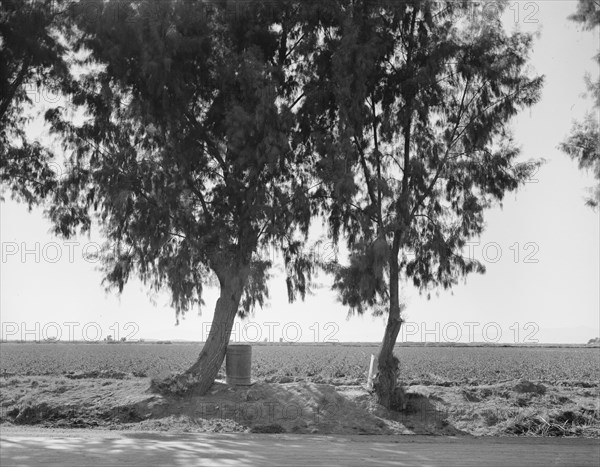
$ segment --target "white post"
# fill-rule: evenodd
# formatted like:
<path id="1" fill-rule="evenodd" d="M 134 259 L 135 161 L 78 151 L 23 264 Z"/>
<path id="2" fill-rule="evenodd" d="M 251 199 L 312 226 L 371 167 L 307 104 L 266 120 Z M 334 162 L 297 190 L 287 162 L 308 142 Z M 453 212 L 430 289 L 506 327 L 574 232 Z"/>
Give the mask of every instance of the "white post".
<path id="1" fill-rule="evenodd" d="M 368 390 L 372 390 L 373 388 L 374 368 L 375 361 L 375 357 L 372 353 L 371 356 L 369 370 L 367 384 L 367 388 Z"/>

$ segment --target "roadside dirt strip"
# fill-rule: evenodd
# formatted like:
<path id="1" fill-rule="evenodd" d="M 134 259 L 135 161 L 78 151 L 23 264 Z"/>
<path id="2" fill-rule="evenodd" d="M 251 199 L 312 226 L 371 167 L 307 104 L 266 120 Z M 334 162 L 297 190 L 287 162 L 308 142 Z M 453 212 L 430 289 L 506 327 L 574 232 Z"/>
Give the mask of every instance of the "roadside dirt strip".
<path id="1" fill-rule="evenodd" d="M 38 430 L 3 427 L 0 431 L 0 463 L 1 467 L 18 466 L 49 466 L 78 467 L 175 465 L 188 466 L 312 466 L 457 466 L 600 466 L 600 441 L 596 439 L 550 438 L 485 438 L 463 437 L 389 436 L 328 436 L 294 435 L 216 434 L 128 432 L 89 430 Z"/>

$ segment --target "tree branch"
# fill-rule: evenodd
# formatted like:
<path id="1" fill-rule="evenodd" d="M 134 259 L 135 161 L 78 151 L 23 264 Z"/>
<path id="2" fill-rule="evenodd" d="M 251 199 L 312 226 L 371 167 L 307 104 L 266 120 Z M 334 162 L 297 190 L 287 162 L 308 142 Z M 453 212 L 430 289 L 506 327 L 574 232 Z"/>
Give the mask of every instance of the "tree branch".
<path id="1" fill-rule="evenodd" d="M 452 133 L 449 144 L 443 159 L 439 166 L 433 179 L 423 194 L 413 207 L 410 214 L 409 219 L 413 218 L 415 213 L 420 207 L 422 202 L 431 195 L 433 188 L 439 177 L 449 156 L 451 149 L 456 141 L 455 136 L 462 118 L 465 109 L 464 104 L 467 92 L 470 86 L 470 81 L 467 79 L 463 93 L 459 110 L 459 114 Z"/>
<path id="2" fill-rule="evenodd" d="M 353 141 L 358 150 L 360 157 L 361 164 L 364 174 L 366 180 L 367 190 L 370 198 L 373 205 L 377 206 L 377 199 L 371 183 L 372 181 L 370 172 L 366 162 L 366 160 L 364 152 L 355 136 L 353 139 Z"/>
<path id="3" fill-rule="evenodd" d="M 198 198 L 200 202 L 204 212 L 208 224 L 212 224 L 212 216 L 209 210 L 205 201 L 205 199 L 201 191 L 197 189 L 197 187 L 193 184 L 191 180 L 188 179 L 187 182 L 188 186 L 192 191 Z"/>
<path id="4" fill-rule="evenodd" d="M 17 75 L 9 87 L 4 98 L 0 104 L 0 122 L 3 118 L 13 100 L 17 90 L 21 85 L 24 79 L 26 73 L 30 65 L 32 58 L 28 56 L 23 62 L 19 71 Z"/>
<path id="5" fill-rule="evenodd" d="M 371 99 L 371 106 L 373 121 L 372 125 L 373 129 L 374 147 L 374 151 L 376 160 L 377 176 L 377 198 L 378 220 L 380 227 L 384 226 L 383 225 L 382 214 L 382 204 L 381 181 L 382 183 L 381 174 L 381 165 L 379 147 L 377 133 L 377 118 L 374 97 L 372 94 Z"/>

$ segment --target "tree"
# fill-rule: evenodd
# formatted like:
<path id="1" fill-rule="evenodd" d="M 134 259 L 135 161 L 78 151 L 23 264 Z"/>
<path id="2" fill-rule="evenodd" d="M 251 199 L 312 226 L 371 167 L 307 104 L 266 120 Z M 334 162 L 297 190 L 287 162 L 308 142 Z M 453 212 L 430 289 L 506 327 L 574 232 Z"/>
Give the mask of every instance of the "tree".
<path id="1" fill-rule="evenodd" d="M 586 84 L 588 91 L 594 99 L 594 110 L 587 113 L 582 122 L 574 122 L 569 136 L 559 145 L 560 149 L 569 155 L 572 159 L 577 160 L 580 169 L 591 170 L 598 182 L 592 191 L 592 195 L 585 201 L 588 206 L 595 208 L 600 204 L 600 98 L 600 79 L 595 83 L 586 75 Z M 576 13 L 568 18 L 579 23 L 585 30 L 594 30 L 600 23 L 600 9 L 598 0 L 579 0 Z M 600 66 L 600 52 L 595 56 L 595 60 Z"/>
<path id="2" fill-rule="evenodd" d="M 600 22 L 600 2 L 597 0 L 578 0 L 577 7 L 577 11 L 568 18 L 582 24 L 585 29 L 590 30 L 596 27 Z"/>
<path id="3" fill-rule="evenodd" d="M 68 6 L 65 0 L 3 0 L 0 12 L 0 156 L 2 163 L 0 182 L 11 190 L 11 195 L 28 203 L 30 207 L 48 195 L 56 184 L 56 175 L 50 164 L 53 157 L 50 151 L 38 142 L 28 141 L 25 134 L 25 109 L 32 103 L 31 94 L 40 92 L 43 86 L 44 91 L 58 94 L 68 92 L 73 84 L 65 54 L 65 47 L 59 38 L 70 36 Z"/>
<path id="4" fill-rule="evenodd" d="M 203 288 L 216 279 L 220 289 L 210 332 L 196 362 L 181 376 L 153 383 L 157 391 L 204 394 L 213 382 L 223 361 L 236 313 L 246 317 L 269 296 L 266 283 L 271 263 L 268 248 L 282 251 L 286 266 L 289 301 L 305 295 L 311 273 L 301 249 L 310 223 L 309 176 L 305 149 L 297 133 L 297 106 L 303 82 L 298 78 L 312 33 L 299 22 L 301 3 L 220 2 L 215 4 L 183 0 L 153 2 L 100 0 L 74 8 L 74 16 L 79 33 L 73 49 L 86 57 L 81 64 L 85 69 L 71 102 L 88 110 L 82 122 L 69 120 L 60 108 L 45 115 L 72 153 L 68 172 L 58 187 L 48 212 L 57 233 L 67 237 L 90 229 L 94 214 L 104 228 L 108 246 L 101 257 L 107 283 L 121 291 L 129 278 L 135 275 L 154 289 L 169 289 L 177 316 L 202 303 Z"/>
<path id="5" fill-rule="evenodd" d="M 528 178 L 537 163 L 516 161 L 519 154 L 506 126 L 520 108 L 531 106 L 539 99 L 542 77 L 529 77 L 525 71 L 532 38 L 524 33 L 505 34 L 498 18 L 479 22 L 465 20 L 465 4 L 458 2 L 374 2 L 356 0 L 339 2 L 320 22 L 321 42 L 312 60 L 315 70 L 302 111 L 307 116 L 304 131 L 311 134 L 311 148 L 318 156 L 316 171 L 323 183 L 316 195 L 327 218 L 332 238 L 338 243 L 343 234 L 350 252 L 349 264 L 331 265 L 335 287 L 341 300 L 352 312 L 363 313 L 369 308 L 380 314 L 387 311 L 387 322 L 378 358 L 378 373 L 374 385 L 379 403 L 391 409 L 401 405 L 401 390 L 397 389 L 398 360 L 392 352 L 403 320 L 399 284 L 409 282 L 428 295 L 435 287 L 449 288 L 469 272 L 485 272 L 481 264 L 460 254 L 467 241 L 483 232 L 484 210 L 503 198 L 504 193 L 515 189 Z"/>

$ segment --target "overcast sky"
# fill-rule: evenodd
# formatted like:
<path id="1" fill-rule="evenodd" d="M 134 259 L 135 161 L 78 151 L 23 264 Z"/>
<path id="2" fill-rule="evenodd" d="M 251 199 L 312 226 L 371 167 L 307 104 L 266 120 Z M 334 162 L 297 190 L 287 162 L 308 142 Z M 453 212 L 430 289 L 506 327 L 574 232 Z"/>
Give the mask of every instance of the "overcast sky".
<path id="1" fill-rule="evenodd" d="M 487 229 L 471 252 L 487 266 L 486 275 L 472 275 L 453 290 L 427 300 L 409 286 L 403 288 L 407 305 L 405 326 L 398 340 L 419 341 L 457 341 L 581 343 L 600 335 L 599 300 L 599 214 L 584 205 L 585 190 L 595 181 L 557 148 L 575 119 L 580 119 L 591 107 L 591 98 L 585 98 L 584 72 L 599 75 L 593 59 L 599 44 L 598 31 L 584 32 L 566 17 L 575 10 L 575 1 L 514 2 L 506 14 L 507 27 L 539 32 L 531 63 L 537 73 L 547 76 L 541 102 L 515 119 L 512 126 L 524 159 L 544 158 L 547 162 L 524 188 L 507 196 L 502 207 L 487 212 Z M 67 242 L 48 234 L 50 225 L 38 208 L 29 213 L 25 206 L 8 200 L 0 204 L 1 227 L 0 306 L 3 338 L 42 338 L 60 333 L 63 340 L 112 336 L 133 338 L 203 340 L 212 317 L 217 291 L 205 293 L 206 304 L 200 316 L 193 310 L 177 325 L 167 294 L 150 297 L 144 285 L 131 280 L 121 297 L 104 291 L 97 265 L 91 258 L 101 240 L 97 233 Z M 347 312 L 329 289 L 330 278 L 320 275 L 323 286 L 303 303 L 288 304 L 284 278 L 274 269 L 269 306 L 250 319 L 236 323 L 233 340 L 293 340 L 322 342 L 327 340 L 376 342 L 381 340 L 385 321 L 369 316 L 347 318 Z M 44 140 L 44 132 L 38 127 L 36 136 Z"/>

